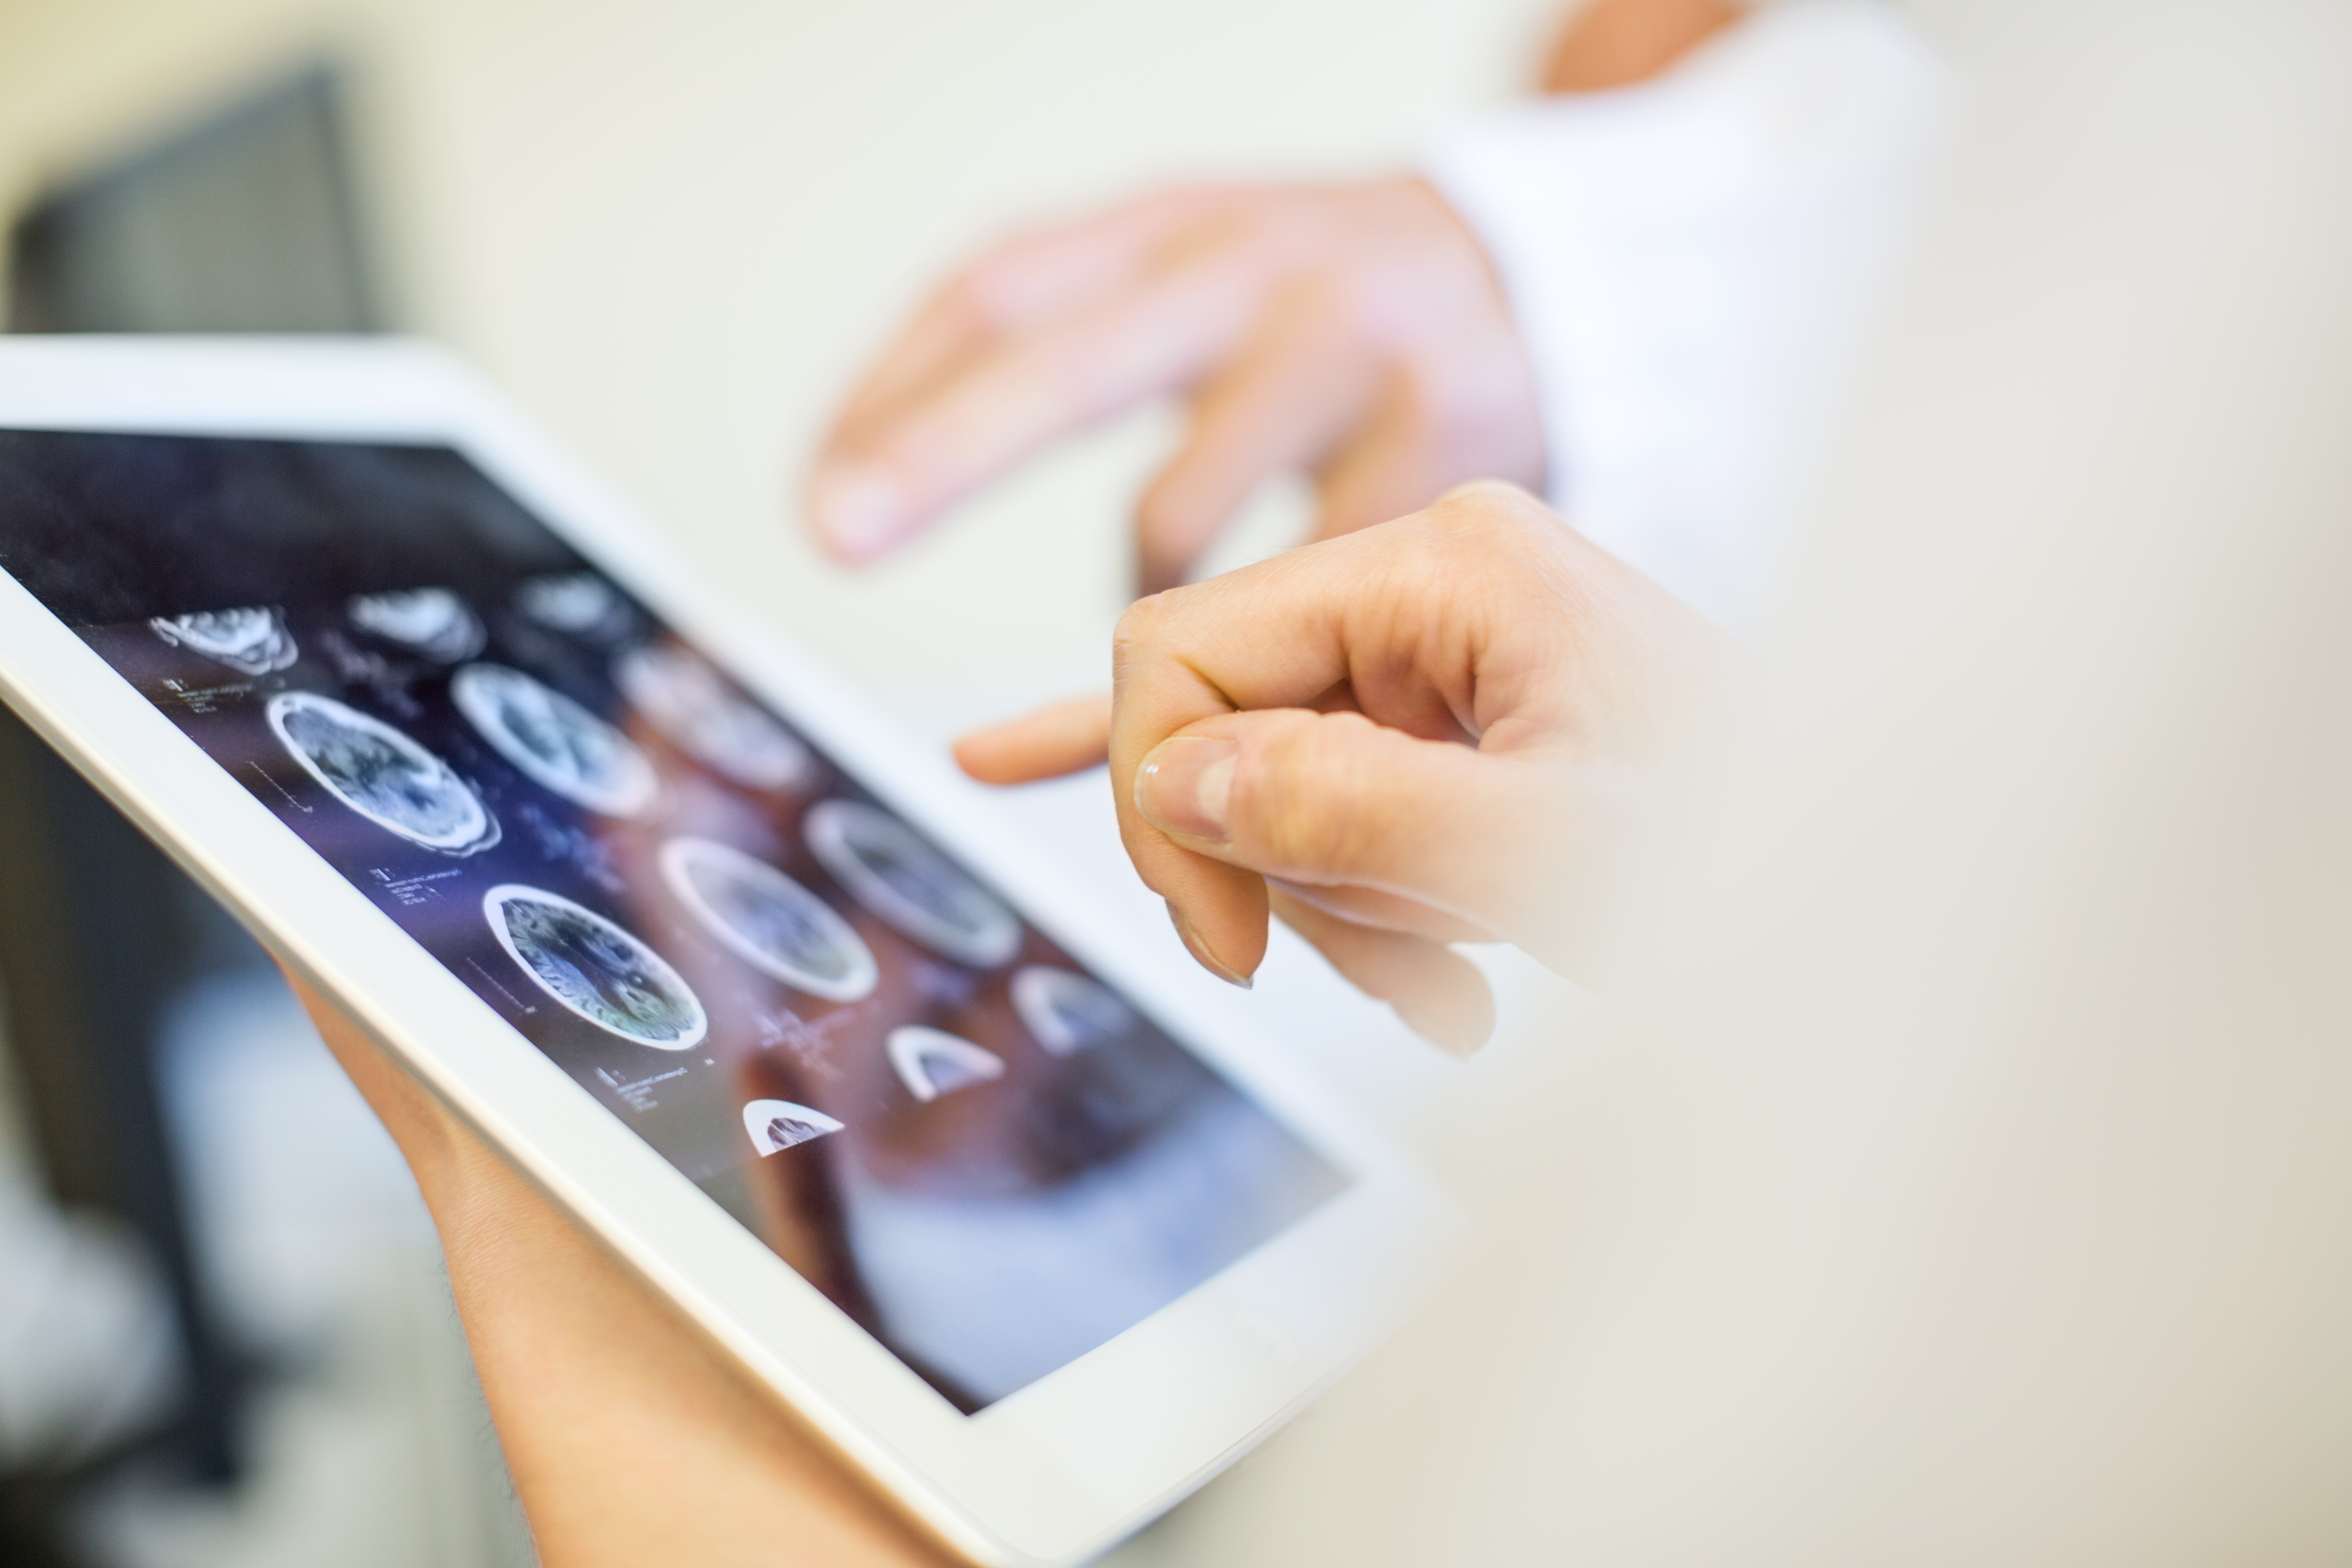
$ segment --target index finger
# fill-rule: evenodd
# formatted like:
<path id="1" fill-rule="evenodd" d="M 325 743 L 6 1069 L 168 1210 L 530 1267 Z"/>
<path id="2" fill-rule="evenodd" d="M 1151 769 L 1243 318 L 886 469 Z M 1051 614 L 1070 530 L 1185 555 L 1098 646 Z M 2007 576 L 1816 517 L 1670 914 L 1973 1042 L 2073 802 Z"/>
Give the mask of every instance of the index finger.
<path id="1" fill-rule="evenodd" d="M 1115 640 L 1113 711 L 1108 752 L 1121 839 L 1141 879 L 1167 900 L 1181 935 L 1204 966 L 1239 984 L 1255 973 L 1265 953 L 1269 898 L 1264 877 L 1181 847 L 1143 817 L 1133 790 L 1141 762 L 1163 739 L 1194 723 L 1246 709 L 1311 706 L 1351 674 L 1346 623 L 1375 588 L 1382 564 L 1357 536 L 1283 555 L 1252 568 L 1139 601 L 1123 616 Z"/>
<path id="2" fill-rule="evenodd" d="M 849 451 L 832 454 L 812 479 L 809 502 L 820 536 L 839 554 L 854 559 L 878 554 L 923 528 L 947 508 L 1056 437 L 1192 380 L 1246 329 L 1263 284 L 1261 258 L 1245 247 L 1213 243 L 1180 252 L 1087 309 L 992 342 L 860 434 Z"/>
<path id="3" fill-rule="evenodd" d="M 1134 795 L 1143 761 L 1167 738 L 1199 723 L 1251 709 L 1320 709 L 1339 688 L 1378 726 L 1423 741 L 1468 742 L 1499 754 L 1530 747 L 1557 729 L 1559 695 L 1545 676 L 1567 631 L 1535 548 L 1566 532 L 1540 504 L 1513 489 L 1462 494 L 1408 519 L 1294 551 L 1240 572 L 1139 602 L 1122 620 L 1116 646 L 1114 710 L 1108 755 L 1122 840 L 1141 879 L 1169 901 L 1197 955 L 1220 973 L 1248 975 L 1264 955 L 1266 892 L 1259 873 L 1216 860 L 1171 838 L 1144 817 Z"/>
<path id="4" fill-rule="evenodd" d="M 1200 216 L 1216 198 L 1211 192 L 1177 191 L 1153 194 L 1098 215 L 1015 238 L 966 266 L 933 294 L 846 397 L 822 455 L 856 445 L 893 405 L 921 391 L 998 338 L 1095 304 L 1139 272 L 1176 231 Z"/>

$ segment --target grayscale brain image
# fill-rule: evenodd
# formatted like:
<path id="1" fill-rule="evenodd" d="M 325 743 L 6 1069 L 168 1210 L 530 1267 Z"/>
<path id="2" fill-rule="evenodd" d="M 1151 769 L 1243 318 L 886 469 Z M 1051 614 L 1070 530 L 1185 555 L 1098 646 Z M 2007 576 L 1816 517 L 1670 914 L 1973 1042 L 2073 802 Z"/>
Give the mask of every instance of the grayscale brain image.
<path id="1" fill-rule="evenodd" d="M 520 968 L 558 1004 L 585 1020 L 623 1038 L 663 1049 L 682 1050 L 699 1043 L 707 1032 L 707 1019 L 694 993 L 657 953 L 617 924 L 577 904 L 535 888 L 508 885 L 487 893 L 483 906 L 496 934 Z"/>
<path id="2" fill-rule="evenodd" d="M 291 757 L 343 804 L 394 833 L 427 847 L 462 854 L 487 847 L 498 838 L 497 826 L 478 798 L 452 768 L 396 729 L 331 698 L 291 689 L 270 698 L 264 708 L 272 730 Z"/>
<path id="3" fill-rule="evenodd" d="M 1013 1394 L 1138 1323 L 1328 1202 L 1346 1179 L 1021 916 L 1013 904 L 704 656 L 457 453 L 441 447 L 0 430 L 0 564 L 220 766 L 507 1023 L 952 1405 L 968 1415 Z"/>

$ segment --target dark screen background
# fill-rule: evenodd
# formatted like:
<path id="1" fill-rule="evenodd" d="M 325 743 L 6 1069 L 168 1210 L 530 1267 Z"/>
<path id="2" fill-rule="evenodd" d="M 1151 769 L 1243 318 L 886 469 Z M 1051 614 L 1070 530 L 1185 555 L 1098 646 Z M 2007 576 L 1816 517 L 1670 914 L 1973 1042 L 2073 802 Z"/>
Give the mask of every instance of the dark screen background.
<path id="1" fill-rule="evenodd" d="M 518 589 L 593 568 L 456 452 L 436 447 L 74 433 L 0 432 L 0 563 L 217 762 L 538 1048 L 961 1410 L 971 1412 L 1069 1362 L 1181 1295 L 1339 1192 L 1344 1179 L 1150 1022 L 1133 1012 L 1085 1049 L 1048 1050 L 1015 1005 L 1015 974 L 1085 969 L 1024 921 L 1012 957 L 979 967 L 905 933 L 829 875 L 803 832 L 809 809 L 825 799 L 879 804 L 824 753 L 788 786 L 755 789 L 724 777 L 623 700 L 612 669 L 630 649 L 682 647 L 672 631 L 615 588 L 614 615 L 566 631 L 518 608 Z M 502 883 L 542 889 L 615 922 L 682 976 L 708 1016 L 708 1034 L 689 1051 L 656 1050 L 560 1006 L 500 943 L 485 916 L 481 895 Z M 798 990 L 742 961 L 681 904 L 656 868 L 664 845 L 681 834 L 718 841 L 784 872 L 847 921 L 879 975 L 869 994 L 842 1003 Z M 378 826 L 306 773 L 266 720 L 271 697 L 314 692 L 389 725 L 447 763 L 497 821 L 496 843 L 461 855 L 428 848 Z M 661 782 L 656 807 L 627 818 L 605 816 L 532 781 L 478 731 L 451 699 L 452 668 L 480 660 L 520 669 L 620 729 L 650 761 Z M 351 618 L 352 595 L 428 587 L 454 591 L 478 617 L 485 645 L 452 666 L 369 633 Z M 156 634 L 151 618 L 262 606 L 274 611 L 292 644 L 283 668 L 251 675 Z M 946 1032 L 996 1058 L 1000 1075 L 919 1098 L 885 1043 L 909 1024 Z M 784 1101 L 840 1121 L 840 1131 L 762 1155 L 746 1129 L 745 1106 Z"/>

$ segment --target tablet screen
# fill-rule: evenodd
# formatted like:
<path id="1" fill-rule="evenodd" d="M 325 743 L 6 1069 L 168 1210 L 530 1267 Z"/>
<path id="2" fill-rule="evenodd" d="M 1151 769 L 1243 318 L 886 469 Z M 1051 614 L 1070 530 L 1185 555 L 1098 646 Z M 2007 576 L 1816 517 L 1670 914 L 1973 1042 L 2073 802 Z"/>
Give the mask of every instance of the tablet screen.
<path id="1" fill-rule="evenodd" d="M 1345 1178 L 1024 920 L 997 891 L 889 809 L 782 716 L 767 710 L 453 450 L 435 447 L 77 433 L 0 432 L 0 564 L 485 1003 L 960 1409 L 971 1413 L 1052 1372 L 1171 1302 L 1338 1193 Z"/>

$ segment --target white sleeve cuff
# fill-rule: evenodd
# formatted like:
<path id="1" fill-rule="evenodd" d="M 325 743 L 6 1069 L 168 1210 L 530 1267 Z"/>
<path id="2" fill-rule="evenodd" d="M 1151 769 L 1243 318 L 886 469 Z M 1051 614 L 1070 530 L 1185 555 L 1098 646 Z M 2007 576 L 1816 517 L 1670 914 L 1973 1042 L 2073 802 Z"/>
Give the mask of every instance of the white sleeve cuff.
<path id="1" fill-rule="evenodd" d="M 1537 374 L 1554 502 L 1583 531 L 1727 626 L 1754 628 L 1776 598 L 1790 514 L 1802 500 L 1838 396 L 1950 116 L 1951 79 L 1922 37 L 1888 6 L 1871 0 L 1794 0 L 1762 9 L 1654 82 L 1629 89 L 1525 102 L 1454 127 L 1427 153 L 1423 171 L 1479 236 L 1497 268 Z"/>

